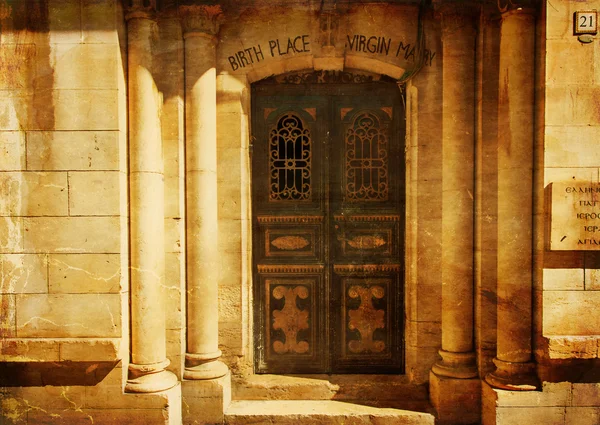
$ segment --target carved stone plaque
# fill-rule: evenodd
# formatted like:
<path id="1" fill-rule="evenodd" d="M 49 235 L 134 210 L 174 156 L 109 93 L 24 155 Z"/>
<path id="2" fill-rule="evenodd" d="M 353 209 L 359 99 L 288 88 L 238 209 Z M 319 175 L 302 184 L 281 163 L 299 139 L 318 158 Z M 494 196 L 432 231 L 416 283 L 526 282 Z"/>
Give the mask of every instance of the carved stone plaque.
<path id="1" fill-rule="evenodd" d="M 600 183 L 582 182 L 553 182 L 551 186 L 550 250 L 600 250 Z"/>

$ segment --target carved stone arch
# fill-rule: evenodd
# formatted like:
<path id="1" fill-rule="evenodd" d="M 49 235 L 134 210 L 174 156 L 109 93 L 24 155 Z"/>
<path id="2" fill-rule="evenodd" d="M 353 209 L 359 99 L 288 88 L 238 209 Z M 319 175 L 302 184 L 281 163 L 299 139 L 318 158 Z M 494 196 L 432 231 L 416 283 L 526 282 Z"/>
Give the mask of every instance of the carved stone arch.
<path id="1" fill-rule="evenodd" d="M 397 80 L 404 74 L 405 69 L 397 65 L 379 60 L 357 55 L 352 55 L 348 54 L 343 57 L 320 58 L 316 58 L 312 55 L 308 55 L 282 59 L 277 61 L 273 61 L 259 68 L 255 68 L 247 74 L 248 85 L 272 76 L 299 71 L 319 71 L 323 70 L 342 71 L 349 69 L 356 71 L 363 71 L 368 73 L 384 75 Z"/>

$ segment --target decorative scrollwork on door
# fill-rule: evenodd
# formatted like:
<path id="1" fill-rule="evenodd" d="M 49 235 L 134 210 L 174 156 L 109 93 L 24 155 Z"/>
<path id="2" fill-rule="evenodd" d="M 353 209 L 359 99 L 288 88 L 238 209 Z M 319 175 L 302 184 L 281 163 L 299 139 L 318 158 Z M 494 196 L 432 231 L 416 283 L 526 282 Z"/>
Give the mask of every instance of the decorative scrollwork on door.
<path id="1" fill-rule="evenodd" d="M 293 113 L 287 113 L 278 120 L 276 125 L 271 130 L 269 136 L 269 146 L 270 192 L 269 201 L 310 201 L 312 196 L 311 189 L 311 166 L 312 154 L 311 145 L 312 141 L 310 131 L 300 117 Z"/>
<path id="2" fill-rule="evenodd" d="M 381 286 L 361 287 L 363 286 L 351 286 L 348 292 L 349 297 L 354 298 L 360 298 L 361 302 L 358 308 L 348 311 L 349 320 L 348 327 L 351 330 L 357 330 L 360 334 L 361 340 L 350 340 L 348 343 L 349 350 L 353 353 L 360 353 L 365 352 L 380 353 L 385 349 L 385 345 L 384 341 L 374 340 L 374 333 L 376 329 L 385 327 L 385 310 L 375 308 L 373 302 L 373 298 L 382 299 L 386 293 Z"/>
<path id="3" fill-rule="evenodd" d="M 279 300 L 285 298 L 285 303 L 283 309 L 273 311 L 273 329 L 277 329 L 282 330 L 285 336 L 285 341 L 274 341 L 273 346 L 274 351 L 278 354 L 282 354 L 290 352 L 301 354 L 306 353 L 309 349 L 309 345 L 307 341 L 297 341 L 298 332 L 309 328 L 309 312 L 298 308 L 296 304 L 296 298 L 306 299 L 310 296 L 307 288 L 303 286 L 290 287 L 280 286 L 276 286 L 273 291 L 273 297 Z"/>
<path id="4" fill-rule="evenodd" d="M 388 139 L 387 128 L 374 113 L 364 112 L 357 115 L 345 135 L 345 201 L 349 202 L 368 201 L 387 201 L 389 196 L 388 169 Z"/>

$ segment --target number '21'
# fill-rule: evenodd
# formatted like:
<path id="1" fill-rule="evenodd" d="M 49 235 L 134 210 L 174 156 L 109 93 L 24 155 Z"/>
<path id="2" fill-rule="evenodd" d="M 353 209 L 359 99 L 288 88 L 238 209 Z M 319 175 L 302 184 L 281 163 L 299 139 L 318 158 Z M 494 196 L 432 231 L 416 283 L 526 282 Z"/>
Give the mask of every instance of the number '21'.
<path id="1" fill-rule="evenodd" d="M 583 28 L 593 28 L 594 24 L 593 23 L 593 15 L 581 15 L 580 18 L 580 27 Z M 588 23 L 588 19 L 589 17 L 589 21 Z"/>

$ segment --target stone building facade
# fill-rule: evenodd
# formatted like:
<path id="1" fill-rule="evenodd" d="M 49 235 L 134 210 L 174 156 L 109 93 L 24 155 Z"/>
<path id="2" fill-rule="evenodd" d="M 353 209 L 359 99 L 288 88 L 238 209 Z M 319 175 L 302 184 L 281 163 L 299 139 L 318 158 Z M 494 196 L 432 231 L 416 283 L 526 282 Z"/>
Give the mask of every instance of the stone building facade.
<path id="1" fill-rule="evenodd" d="M 576 23 L 584 33 L 596 17 L 597 0 L 216 1 L 172 0 L 0 0 L 0 424 L 239 424 L 254 423 L 499 424 L 600 424 L 600 278 L 599 232 L 600 109 L 600 49 L 595 33 L 573 34 Z"/>

